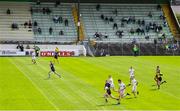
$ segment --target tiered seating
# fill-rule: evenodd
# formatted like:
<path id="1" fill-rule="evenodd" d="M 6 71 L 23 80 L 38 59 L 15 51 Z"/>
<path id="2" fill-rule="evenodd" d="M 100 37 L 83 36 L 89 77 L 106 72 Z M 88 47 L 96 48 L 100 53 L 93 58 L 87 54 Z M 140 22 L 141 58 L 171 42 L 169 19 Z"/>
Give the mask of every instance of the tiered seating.
<path id="1" fill-rule="evenodd" d="M 38 25 L 38 27 L 40 27 L 42 31 L 42 34 L 35 34 L 35 37 L 36 41 L 47 41 L 51 42 L 62 41 L 66 42 L 73 41 L 76 39 L 77 35 L 77 31 L 75 26 L 74 21 L 72 14 L 72 4 L 65 4 L 63 3 L 57 7 L 54 6 L 54 3 L 41 3 L 41 5 L 37 5 L 34 3 L 33 5 L 32 3 L 33 15 L 32 13 L 33 21 L 37 21 Z M 63 23 L 54 23 L 53 21 L 53 17 L 57 15 L 57 16 L 61 16 L 63 19 Z M 46 8 L 48 7 L 52 12 L 49 14 L 44 14 L 40 11 L 38 11 L 43 9 L 41 8 Z M 65 26 L 64 21 L 66 19 L 68 19 L 68 22 L 69 26 Z M 53 30 L 52 34 L 49 34 L 49 28 L 52 27 L 53 29 Z M 60 30 L 62 30 L 64 33 L 64 35 L 59 35 Z M 35 27 L 34 28 L 35 30 Z"/>
<path id="2" fill-rule="evenodd" d="M 123 27 L 121 27 L 121 20 L 124 16 L 125 17 L 135 16 L 136 22 L 138 19 L 142 20 L 144 19 L 146 24 L 149 24 L 149 22 L 154 22 L 159 25 L 163 26 L 163 20 L 161 20 L 159 16 L 162 14 L 163 16 L 163 12 L 160 9 L 158 12 L 157 7 L 157 5 L 144 5 L 124 4 L 101 4 L 100 3 L 101 7 L 99 11 L 96 10 L 96 4 L 81 4 L 81 10 L 82 18 L 81 18 L 84 24 L 86 37 L 89 38 L 94 39 L 94 36 L 95 32 L 101 32 L 102 35 L 106 33 L 105 32 L 110 36 L 107 38 L 102 38 L 103 41 L 117 41 L 122 42 L 120 41 L 127 42 L 132 42 L 132 41 L 135 37 L 137 41 L 140 42 L 146 43 L 151 42 L 153 42 L 154 38 L 158 38 L 158 34 L 151 30 L 150 32 L 146 33 L 146 31 L 145 30 L 145 34 L 139 35 L 136 33 L 133 35 L 130 33 L 129 32 L 132 27 L 135 31 L 138 27 L 140 27 L 137 23 L 133 24 L 134 23 L 125 24 L 125 26 Z M 108 24 L 107 24 L 100 18 L 101 14 L 103 14 L 106 18 L 106 15 L 109 19 L 112 16 L 114 20 L 118 25 L 119 29 L 118 30 L 123 30 L 124 32 L 124 37 L 123 35 L 121 40 L 116 34 L 116 32 L 117 30 L 113 30 L 113 22 L 111 22 Z M 167 37 L 168 38 L 172 38 L 172 35 L 170 31 L 168 25 L 167 27 L 163 27 L 162 33 L 163 31 Z M 118 12 L 118 15 L 113 14 L 113 12 L 116 8 Z M 148 17 L 148 13 L 151 12 L 153 16 L 152 18 Z M 147 39 L 146 41 L 145 36 L 149 36 L 150 38 L 148 41 Z M 141 26 L 141 28 L 146 28 Z"/>
<path id="3" fill-rule="evenodd" d="M 25 21 L 27 21 L 31 20 L 31 15 L 29 9 L 30 9 L 30 5 L 28 3 L 6 2 L 0 2 L 0 40 L 16 41 L 17 40 L 24 41 L 33 40 L 33 32 L 28 28 L 24 28 L 23 24 L 24 24 Z M 18 30 L 12 30 L 11 25 L 13 23 L 17 23 L 19 28 Z M 6 14 L 6 12 L 8 8 L 11 10 L 11 14 L 9 15 Z"/>

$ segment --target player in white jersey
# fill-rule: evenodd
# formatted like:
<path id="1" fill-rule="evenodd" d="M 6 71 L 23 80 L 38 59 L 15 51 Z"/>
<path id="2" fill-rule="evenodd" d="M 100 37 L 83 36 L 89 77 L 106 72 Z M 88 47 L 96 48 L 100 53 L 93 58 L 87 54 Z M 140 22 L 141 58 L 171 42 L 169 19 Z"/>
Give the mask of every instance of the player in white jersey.
<path id="1" fill-rule="evenodd" d="M 118 89 L 119 94 L 119 98 L 123 98 L 127 95 L 131 95 L 129 93 L 125 94 L 126 85 L 119 79 L 118 78 L 119 87 L 119 91 Z"/>
<path id="2" fill-rule="evenodd" d="M 132 65 L 129 70 L 130 78 L 130 85 L 131 83 L 131 82 L 135 75 L 134 76 L 135 71 L 132 67 Z"/>
<path id="3" fill-rule="evenodd" d="M 36 64 L 36 55 L 34 50 L 32 53 L 32 63 L 35 64 Z"/>
<path id="4" fill-rule="evenodd" d="M 134 77 L 132 80 L 132 93 L 133 93 L 135 98 L 136 98 L 136 94 L 139 94 L 138 90 L 137 92 L 137 87 L 138 83 L 136 79 Z"/>
<path id="5" fill-rule="evenodd" d="M 114 92 L 115 90 L 115 88 L 112 76 L 110 74 L 108 78 L 108 84 L 109 82 L 110 86 L 113 90 Z"/>

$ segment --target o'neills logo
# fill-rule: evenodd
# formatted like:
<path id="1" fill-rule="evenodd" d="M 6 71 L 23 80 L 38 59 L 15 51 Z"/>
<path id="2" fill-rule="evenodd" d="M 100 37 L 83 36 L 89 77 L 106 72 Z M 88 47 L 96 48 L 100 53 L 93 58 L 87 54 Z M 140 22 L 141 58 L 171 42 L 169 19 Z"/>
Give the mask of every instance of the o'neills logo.
<path id="1" fill-rule="evenodd" d="M 13 51 L 8 51 L 10 50 L 4 51 L 3 49 L 2 54 L 3 55 L 8 55 L 17 54 L 17 52 Z"/>

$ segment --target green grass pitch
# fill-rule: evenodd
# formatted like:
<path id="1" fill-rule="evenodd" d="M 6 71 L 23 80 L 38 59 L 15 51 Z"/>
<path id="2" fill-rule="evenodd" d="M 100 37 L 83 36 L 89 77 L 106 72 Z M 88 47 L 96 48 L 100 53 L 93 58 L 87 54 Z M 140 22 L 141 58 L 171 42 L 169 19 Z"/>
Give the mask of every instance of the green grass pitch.
<path id="1" fill-rule="evenodd" d="M 0 57 L 0 110 L 86 110 L 154 110 L 180 110 L 180 56 L 171 57 L 173 56 L 151 56 L 143 57 L 145 56 L 137 57 L 123 56 L 121 57 L 99 57 L 95 58 L 87 57 L 74 57 L 60 58 L 60 64 L 55 64 L 56 71 L 62 74 L 62 78 L 59 78 L 52 74 L 52 79 L 46 80 L 49 69 L 49 62 L 53 58 L 41 58 L 43 57 L 37 59 L 37 65 L 33 65 L 31 62 L 31 57 Z M 129 75 L 128 70 L 131 65 L 135 70 L 135 74 L 136 78 L 139 83 L 138 90 L 140 93 L 136 99 L 132 95 L 122 100 L 120 105 L 115 105 L 118 101 L 110 99 L 108 103 L 106 103 L 103 97 L 104 91 L 104 83 L 108 76 L 108 75 L 112 75 L 114 80 L 115 86 L 117 89 L 117 80 L 120 79 L 126 84 L 130 83 L 129 82 Z M 163 74 L 163 78 L 168 82 L 162 85 L 160 90 L 156 90 L 157 86 L 151 86 L 155 84 L 153 79 L 155 74 L 155 69 L 157 65 L 159 65 Z M 131 87 L 127 87 L 126 92 L 131 93 Z M 117 93 L 113 92 L 113 96 L 117 96 Z"/>

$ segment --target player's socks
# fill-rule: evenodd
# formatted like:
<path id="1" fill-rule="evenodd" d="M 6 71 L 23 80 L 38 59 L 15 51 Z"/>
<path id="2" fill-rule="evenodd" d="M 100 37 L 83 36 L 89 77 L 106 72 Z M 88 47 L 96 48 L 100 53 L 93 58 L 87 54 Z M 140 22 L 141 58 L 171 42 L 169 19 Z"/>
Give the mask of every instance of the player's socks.
<path id="1" fill-rule="evenodd" d="M 130 95 L 128 92 L 126 95 Z"/>
<path id="2" fill-rule="evenodd" d="M 58 75 L 60 79 L 61 77 L 60 73 L 59 75 Z"/>
<path id="3" fill-rule="evenodd" d="M 107 98 L 105 99 L 106 103 L 108 102 Z"/>
<path id="4" fill-rule="evenodd" d="M 128 86 L 132 85 L 130 84 L 126 85 Z"/>
<path id="5" fill-rule="evenodd" d="M 139 91 L 137 91 L 137 95 L 139 95 Z"/>

